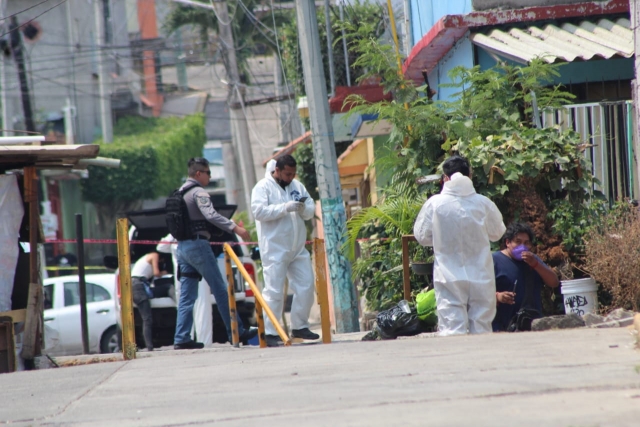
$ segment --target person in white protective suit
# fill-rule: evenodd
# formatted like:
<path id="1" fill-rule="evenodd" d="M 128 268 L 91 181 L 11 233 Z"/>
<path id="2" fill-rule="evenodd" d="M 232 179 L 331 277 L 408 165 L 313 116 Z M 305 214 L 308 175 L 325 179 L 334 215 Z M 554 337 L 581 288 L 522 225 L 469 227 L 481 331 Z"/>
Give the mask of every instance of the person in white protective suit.
<path id="1" fill-rule="evenodd" d="M 212 345 L 213 335 L 211 291 L 205 279 L 201 279 L 198 285 L 198 296 L 195 301 L 193 311 L 194 319 L 192 336 L 194 331 L 198 341 L 202 343 L 207 347 Z M 156 250 L 161 253 L 171 253 L 175 273 L 174 276 L 174 283 L 176 295 L 176 300 L 179 301 L 180 281 L 177 274 L 178 264 L 176 256 L 177 244 L 177 240 L 170 234 L 161 239 L 161 243 L 157 245 Z"/>
<path id="2" fill-rule="evenodd" d="M 414 234 L 417 241 L 424 246 L 433 246 L 435 258 L 433 275 L 438 315 L 438 327 L 440 335 L 472 334 L 492 332 L 492 322 L 496 313 L 496 292 L 494 268 L 490 246 L 490 241 L 498 241 L 504 233 L 506 229 L 500 212 L 495 204 L 485 196 L 477 194 L 470 179 L 471 173 L 468 161 L 461 156 L 452 156 L 443 163 L 444 185 L 441 193 L 430 197 L 423 206 L 414 225 Z"/>
<path id="3" fill-rule="evenodd" d="M 308 319 L 314 300 L 314 279 L 309 252 L 305 248 L 306 230 L 304 221 L 314 217 L 315 205 L 305 187 L 298 181 L 294 179 L 296 172 L 296 161 L 291 155 L 284 155 L 268 163 L 265 178 L 258 182 L 252 191 L 251 209 L 256 222 L 265 284 L 263 292 L 263 296 L 270 309 L 278 318 L 282 312 L 285 297 L 284 292 L 285 278 L 289 279 L 289 285 L 293 292 L 291 315 L 292 337 L 313 340 L 319 339 L 319 335 L 310 331 Z M 269 319 L 265 315 L 265 331 L 267 346 L 274 347 L 281 344 L 277 331 Z"/>

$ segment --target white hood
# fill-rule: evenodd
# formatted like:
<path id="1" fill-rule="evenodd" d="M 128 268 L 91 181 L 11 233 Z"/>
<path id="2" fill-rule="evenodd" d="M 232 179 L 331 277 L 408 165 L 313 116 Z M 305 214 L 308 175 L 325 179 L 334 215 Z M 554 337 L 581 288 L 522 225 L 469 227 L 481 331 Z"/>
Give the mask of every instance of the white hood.
<path id="1" fill-rule="evenodd" d="M 276 160 L 274 159 L 270 159 L 266 165 L 265 178 L 269 179 L 267 178 L 271 177 L 272 172 L 275 171 L 276 165 Z"/>
<path id="2" fill-rule="evenodd" d="M 449 181 L 445 182 L 443 187 L 442 194 L 445 194 L 462 197 L 468 196 L 476 193 L 476 192 L 471 179 L 469 177 L 465 176 L 458 172 L 452 175 Z"/>

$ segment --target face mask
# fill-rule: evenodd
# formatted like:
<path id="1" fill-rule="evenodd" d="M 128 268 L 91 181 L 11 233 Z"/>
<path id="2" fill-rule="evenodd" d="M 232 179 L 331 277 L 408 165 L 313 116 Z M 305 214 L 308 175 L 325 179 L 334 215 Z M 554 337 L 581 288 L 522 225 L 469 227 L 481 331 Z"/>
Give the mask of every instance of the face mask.
<path id="1" fill-rule="evenodd" d="M 522 252 L 530 250 L 523 244 L 520 245 L 511 250 L 511 253 L 514 259 L 521 261 L 522 259 Z"/>

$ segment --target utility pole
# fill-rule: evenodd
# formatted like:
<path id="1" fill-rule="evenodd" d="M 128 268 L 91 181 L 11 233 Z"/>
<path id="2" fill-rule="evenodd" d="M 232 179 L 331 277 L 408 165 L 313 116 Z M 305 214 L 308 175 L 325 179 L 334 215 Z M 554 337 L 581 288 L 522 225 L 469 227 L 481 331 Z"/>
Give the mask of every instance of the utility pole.
<path id="1" fill-rule="evenodd" d="M 283 71 L 281 65 L 279 54 L 274 55 L 274 73 L 275 91 L 276 97 L 282 97 L 289 94 L 292 97 L 278 102 L 278 113 L 280 125 L 279 130 L 280 142 L 289 142 L 301 134 L 293 130 L 294 124 L 293 116 L 294 112 L 294 106 L 293 95 L 290 94 L 289 86 L 286 85 L 286 81 L 283 77 Z"/>
<path id="2" fill-rule="evenodd" d="M 251 193 L 253 188 L 257 183 L 251 143 L 243 104 L 244 100 L 244 89 L 241 89 L 231 22 L 228 12 L 227 2 L 218 0 L 212 3 L 218 19 L 219 34 L 224 51 L 226 69 L 230 80 L 228 83 L 229 91 L 230 115 L 232 135 L 239 160 L 246 207 L 250 219 L 253 219 L 251 212 Z"/>
<path id="3" fill-rule="evenodd" d="M 326 249 L 330 271 L 330 277 L 333 290 L 336 321 L 336 329 L 337 333 L 354 332 L 359 330 L 358 318 L 359 314 L 356 292 L 351 280 L 351 266 L 341 250 L 345 241 L 346 217 L 338 171 L 332 124 L 329 112 L 325 78 L 323 68 L 315 4 L 313 0 L 296 0 L 298 31 L 302 62 L 310 114 L 311 128 L 317 178 L 321 200 Z"/>
<path id="4" fill-rule="evenodd" d="M 335 73 L 333 57 L 332 34 L 331 22 L 330 15 L 330 0 L 324 0 L 325 20 L 326 33 L 327 45 L 327 51 L 330 79 L 330 85 L 331 91 L 330 95 L 332 98 L 335 94 Z"/>
<path id="5" fill-rule="evenodd" d="M 345 60 L 345 68 L 346 74 L 347 86 L 351 87 L 351 83 L 350 68 L 348 50 L 347 43 L 344 26 L 343 26 L 341 31 L 342 33 L 342 39 L 343 49 Z M 344 6 L 345 0 L 340 0 L 339 6 L 340 20 L 344 22 Z"/>
<path id="6" fill-rule="evenodd" d="M 185 60 L 186 55 L 182 48 L 183 41 L 181 28 L 175 29 L 175 39 L 176 43 L 175 47 L 176 63 L 176 69 L 178 81 L 178 86 L 180 90 L 185 92 L 188 90 L 187 75 Z"/>
<path id="7" fill-rule="evenodd" d="M 99 90 L 102 134 L 103 141 L 109 143 L 113 141 L 113 130 L 111 104 L 111 94 L 107 85 L 108 74 L 106 69 L 104 56 L 106 46 L 105 46 L 103 14 L 101 8 L 102 4 L 102 0 L 94 0 L 94 6 L 95 24 L 97 52 L 97 63 L 99 82 Z"/>
<path id="8" fill-rule="evenodd" d="M 64 116 L 65 138 L 66 144 L 74 144 L 75 137 L 74 136 L 74 118 L 76 115 L 76 107 L 72 106 L 69 98 L 67 97 L 65 107 L 63 108 Z"/>
<path id="9" fill-rule="evenodd" d="M 232 205 L 238 205 L 238 194 L 237 171 L 237 164 L 234 147 L 232 141 L 222 141 L 222 151 L 225 173 L 225 193 L 226 203 Z"/>
<path id="10" fill-rule="evenodd" d="M 405 44 L 405 56 L 409 55 L 413 46 L 413 37 L 411 25 L 411 4 L 410 0 L 404 0 L 404 16 L 405 24 L 404 26 L 405 36 L 404 40 Z"/>
<path id="11" fill-rule="evenodd" d="M 23 110 L 25 121 L 25 126 L 27 131 L 32 132 L 36 132 L 34 121 L 29 88 L 24 60 L 22 41 L 18 23 L 16 15 L 15 15 L 10 18 L 11 47 L 14 60 L 17 68 L 20 87 Z M 3 92 L 7 88 L 2 88 Z"/>

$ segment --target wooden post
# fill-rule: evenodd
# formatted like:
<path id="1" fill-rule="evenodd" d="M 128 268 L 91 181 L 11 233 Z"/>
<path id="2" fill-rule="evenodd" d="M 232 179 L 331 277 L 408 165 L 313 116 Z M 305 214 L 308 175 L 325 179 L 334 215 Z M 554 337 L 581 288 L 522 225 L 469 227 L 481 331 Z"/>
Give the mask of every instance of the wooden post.
<path id="1" fill-rule="evenodd" d="M 89 354 L 89 336 L 87 310 L 87 301 L 85 275 L 84 248 L 83 235 L 83 227 L 82 214 L 76 214 L 76 234 L 77 250 L 79 287 L 80 309 L 81 334 L 82 340 L 83 354 Z"/>
<path id="2" fill-rule="evenodd" d="M 135 331 L 133 311 L 132 287 L 128 230 L 129 227 L 127 218 L 119 218 L 116 225 L 118 254 L 119 276 L 119 280 L 121 292 L 122 343 L 123 359 L 128 360 L 136 359 L 136 350 Z"/>
<path id="3" fill-rule="evenodd" d="M 267 304 L 262 296 L 260 291 L 249 274 L 248 273 L 233 250 L 230 245 L 225 243 L 223 247 L 225 252 L 236 265 L 242 276 L 246 280 L 254 294 L 256 301 L 256 305 L 260 304 L 261 308 L 268 316 L 282 340 L 285 346 L 291 345 L 291 340 L 280 324 L 278 320 Z"/>
<path id="4" fill-rule="evenodd" d="M 404 299 L 410 302 L 411 294 L 410 274 L 409 255 L 409 244 L 410 238 L 413 238 L 413 236 L 405 235 L 402 238 L 402 253 L 403 275 L 403 283 Z"/>
<path id="5" fill-rule="evenodd" d="M 329 303 L 327 287 L 326 269 L 325 260 L 326 256 L 325 251 L 324 240 L 315 238 L 313 244 L 316 274 L 315 283 L 318 301 L 320 308 L 322 335 L 323 344 L 331 343 L 331 328 L 329 310 Z"/>
<path id="6" fill-rule="evenodd" d="M 30 245 L 29 264 L 30 279 L 27 304 L 23 344 L 21 355 L 23 359 L 32 360 L 40 353 L 40 346 L 42 326 L 42 290 L 39 266 L 38 265 L 38 252 L 39 216 L 36 169 L 33 166 L 24 168 L 24 200 L 28 205 L 29 241 Z"/>
<path id="7" fill-rule="evenodd" d="M 262 307 L 259 301 L 256 301 L 256 314 L 258 326 L 259 334 L 259 340 L 260 348 L 266 348 L 267 344 L 265 338 L 265 334 L 263 312 Z"/>
<path id="8" fill-rule="evenodd" d="M 239 347 L 239 338 L 237 316 L 237 310 L 236 306 L 235 293 L 233 271 L 230 256 L 225 252 L 225 259 L 226 271 L 228 286 L 228 295 L 229 309 L 231 321 L 232 343 L 233 347 Z"/>

